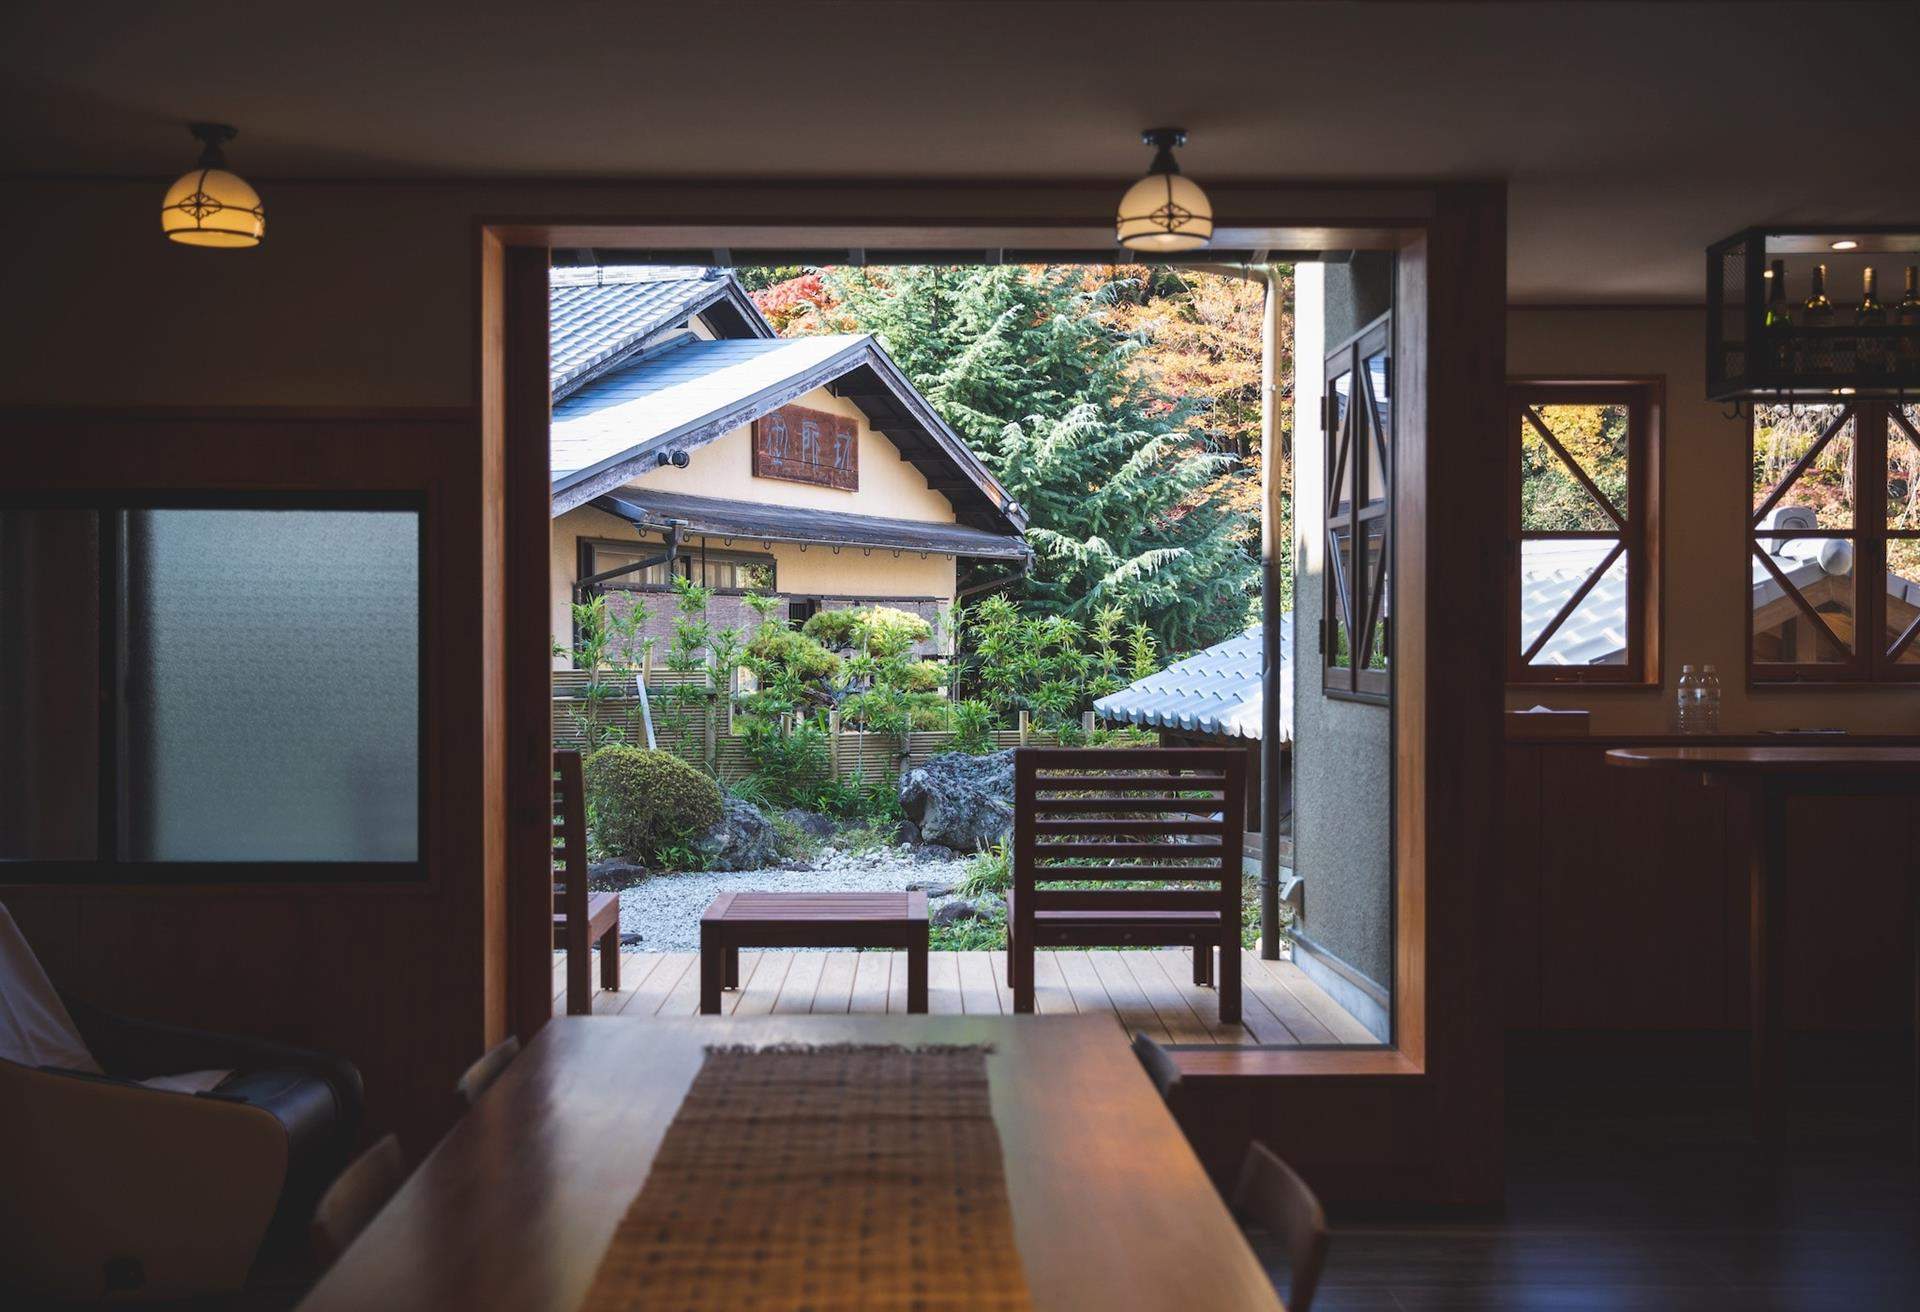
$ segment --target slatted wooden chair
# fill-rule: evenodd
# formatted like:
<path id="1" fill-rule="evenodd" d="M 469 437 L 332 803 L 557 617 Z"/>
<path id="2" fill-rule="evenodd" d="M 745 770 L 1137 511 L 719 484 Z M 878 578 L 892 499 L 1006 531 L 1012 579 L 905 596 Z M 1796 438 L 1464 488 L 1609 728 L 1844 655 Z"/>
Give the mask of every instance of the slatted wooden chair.
<path id="1" fill-rule="evenodd" d="M 1285 1305 L 1292 1312 L 1308 1312 L 1325 1262 L 1329 1241 L 1325 1211 L 1308 1184 L 1282 1159 L 1261 1142 L 1250 1143 L 1231 1205 L 1237 1217 L 1262 1229 L 1286 1252 L 1290 1271 L 1290 1286 Z"/>
<path id="2" fill-rule="evenodd" d="M 1021 748 L 1015 753 L 1015 814 L 1008 912 L 1008 979 L 1017 1013 L 1034 1011 L 1034 952 L 1039 947 L 1188 946 L 1193 950 L 1195 984 L 1214 984 L 1213 950 L 1220 949 L 1217 994 L 1221 1023 L 1238 1024 L 1241 1016 L 1240 932 L 1247 754 L 1229 749 L 1093 749 Z M 1180 883 L 1183 888 L 1066 888 L 1059 885 L 1092 881 L 1115 883 Z"/>
<path id="3" fill-rule="evenodd" d="M 407 1176 L 406 1160 L 397 1137 L 390 1132 L 344 1169 L 319 1200 L 311 1227 L 311 1241 L 316 1255 L 324 1266 L 335 1262 L 400 1188 Z"/>
<path id="4" fill-rule="evenodd" d="M 616 991 L 620 986 L 620 934 L 619 893 L 589 893 L 583 765 L 581 753 L 574 750 L 554 751 L 553 840 L 553 914 L 555 947 L 567 953 L 567 1013 L 591 1014 L 593 997 L 590 944 L 599 942 L 601 987 Z"/>

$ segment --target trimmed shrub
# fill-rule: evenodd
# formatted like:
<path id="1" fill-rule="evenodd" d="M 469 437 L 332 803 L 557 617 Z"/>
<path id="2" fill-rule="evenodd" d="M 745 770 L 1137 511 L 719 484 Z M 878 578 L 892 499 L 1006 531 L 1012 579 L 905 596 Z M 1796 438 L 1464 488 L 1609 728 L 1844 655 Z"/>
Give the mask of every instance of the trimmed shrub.
<path id="1" fill-rule="evenodd" d="M 818 611 L 804 622 L 801 632 L 830 648 L 843 650 L 855 647 L 862 624 L 859 613 L 850 609 Z"/>
<path id="2" fill-rule="evenodd" d="M 666 847 L 681 846 L 719 823 L 723 814 L 722 795 L 716 781 L 670 753 L 621 745 L 604 747 L 586 759 L 584 770 L 586 789 L 598 844 L 613 857 L 653 865 Z"/>
<path id="3" fill-rule="evenodd" d="M 764 626 L 747 644 L 745 651 L 749 666 L 769 679 L 783 675 L 802 681 L 829 680 L 840 675 L 843 661 L 810 633 L 813 621 L 809 619 L 806 631 L 796 631 L 771 625 Z M 830 612 L 824 612 L 812 618 L 817 619 Z"/>
<path id="4" fill-rule="evenodd" d="M 874 606 L 859 612 L 865 626 L 867 651 L 875 657 L 903 656 L 916 644 L 930 638 L 932 630 L 928 622 L 918 616 L 892 607 Z"/>

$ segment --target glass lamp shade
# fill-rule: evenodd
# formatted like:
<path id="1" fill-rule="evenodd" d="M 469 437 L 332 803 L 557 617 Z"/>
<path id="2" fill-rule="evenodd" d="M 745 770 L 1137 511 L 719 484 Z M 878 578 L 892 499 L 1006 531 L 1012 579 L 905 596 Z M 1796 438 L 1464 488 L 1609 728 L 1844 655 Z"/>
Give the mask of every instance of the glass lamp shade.
<path id="1" fill-rule="evenodd" d="M 1176 252 L 1204 247 L 1211 242 L 1214 228 L 1211 204 L 1203 190 L 1186 176 L 1176 173 L 1149 173 L 1130 188 L 1120 202 L 1116 223 L 1116 237 L 1128 249 L 1162 252 Z"/>
<path id="2" fill-rule="evenodd" d="M 250 247 L 260 244 L 264 233 L 264 210 L 257 192 L 244 180 L 226 169 L 201 166 L 181 176 L 167 191 L 161 211 L 163 231 L 170 240 L 188 245 L 231 248 Z"/>

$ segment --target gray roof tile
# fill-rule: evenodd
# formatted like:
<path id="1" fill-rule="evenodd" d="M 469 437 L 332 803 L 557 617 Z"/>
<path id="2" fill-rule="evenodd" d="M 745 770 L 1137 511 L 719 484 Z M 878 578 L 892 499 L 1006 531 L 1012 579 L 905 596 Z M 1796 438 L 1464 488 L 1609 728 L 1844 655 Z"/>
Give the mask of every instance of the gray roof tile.
<path id="1" fill-rule="evenodd" d="M 550 293 L 550 381 L 557 395 L 564 394 L 574 382 L 660 331 L 677 326 L 716 301 L 730 298 L 745 301 L 729 273 L 699 268 L 650 268 L 637 270 L 556 270 Z"/>
<path id="2" fill-rule="evenodd" d="M 1183 659 L 1119 691 L 1096 700 L 1093 710 L 1104 718 L 1142 726 L 1257 740 L 1262 736 L 1263 686 L 1263 625 L 1254 625 L 1243 633 Z M 1291 681 L 1283 676 L 1280 721 L 1282 742 L 1291 742 L 1293 732 Z M 1293 617 L 1290 611 L 1282 617 L 1282 651 L 1292 650 Z"/>

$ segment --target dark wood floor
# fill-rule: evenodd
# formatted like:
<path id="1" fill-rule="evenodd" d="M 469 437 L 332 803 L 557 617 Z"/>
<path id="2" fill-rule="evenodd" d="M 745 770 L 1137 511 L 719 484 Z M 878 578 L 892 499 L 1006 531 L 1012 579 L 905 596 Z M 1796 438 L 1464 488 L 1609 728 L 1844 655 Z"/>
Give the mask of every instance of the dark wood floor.
<path id="1" fill-rule="evenodd" d="M 1648 1089 L 1533 1089 L 1514 1093 L 1509 1113 L 1508 1206 L 1499 1217 L 1421 1223 L 1335 1219 L 1329 1266 L 1313 1312 L 1423 1312 L 1428 1309 L 1524 1309 L 1542 1312 L 1665 1309 L 1920 1310 L 1920 1173 L 1902 1135 L 1903 1079 L 1802 1092 L 1799 1109 L 1808 1140 L 1779 1155 L 1752 1146 L 1737 1085 L 1670 1094 Z"/>

